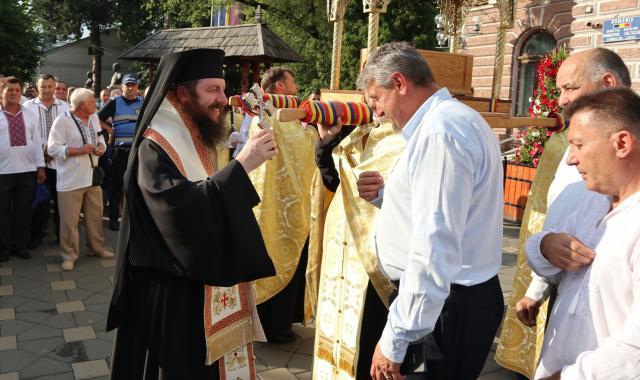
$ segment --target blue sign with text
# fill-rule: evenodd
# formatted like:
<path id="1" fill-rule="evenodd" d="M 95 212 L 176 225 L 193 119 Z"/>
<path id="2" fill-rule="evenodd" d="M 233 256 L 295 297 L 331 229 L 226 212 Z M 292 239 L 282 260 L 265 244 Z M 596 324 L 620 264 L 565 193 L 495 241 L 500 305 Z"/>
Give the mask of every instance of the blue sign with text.
<path id="1" fill-rule="evenodd" d="M 606 43 L 640 40 L 640 16 L 635 16 L 633 17 L 626 17 L 607 20 L 604 21 L 603 32 L 603 42 Z"/>

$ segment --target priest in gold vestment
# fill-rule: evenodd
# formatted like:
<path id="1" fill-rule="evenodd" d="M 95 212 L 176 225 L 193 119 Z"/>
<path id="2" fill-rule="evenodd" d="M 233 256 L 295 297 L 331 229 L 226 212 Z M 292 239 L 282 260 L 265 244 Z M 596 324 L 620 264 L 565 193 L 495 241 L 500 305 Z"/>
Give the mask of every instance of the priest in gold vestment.
<path id="1" fill-rule="evenodd" d="M 355 128 L 333 151 L 333 164 L 339 176 L 339 182 L 328 180 L 326 175 L 316 177 L 313 190 L 312 213 L 312 225 L 307 276 L 307 314 L 315 316 L 316 331 L 314 353 L 313 378 L 321 380 L 369 378 L 370 360 L 378 338 L 386 321 L 386 307 L 395 288 L 380 272 L 371 238 L 374 219 L 378 209 L 368 202 L 358 197 L 356 182 L 360 173 L 374 168 L 384 174 L 390 171 L 399 158 L 405 144 L 401 136 L 394 132 L 390 123 L 386 122 L 373 129 L 373 125 Z M 327 169 L 320 167 L 320 173 Z"/>
<path id="2" fill-rule="evenodd" d="M 582 197 L 585 191 L 583 182 L 575 168 L 566 165 L 567 147 L 567 130 L 553 135 L 547 143 L 536 172 L 523 218 L 519 238 L 517 267 L 510 298 L 495 357 L 497 363 L 531 378 L 535 371 L 542 346 L 547 315 L 547 303 L 545 299 L 548 294 L 548 286 L 538 278 L 531 279 L 531 270 L 527 263 L 524 247 L 525 242 L 529 237 L 545 228 L 557 225 L 569 214 Z M 573 54 L 563 62 L 558 71 L 556 82 L 561 94 L 559 104 L 563 107 L 583 95 L 602 88 L 612 86 L 631 86 L 628 68 L 617 54 L 605 48 L 597 48 Z"/>

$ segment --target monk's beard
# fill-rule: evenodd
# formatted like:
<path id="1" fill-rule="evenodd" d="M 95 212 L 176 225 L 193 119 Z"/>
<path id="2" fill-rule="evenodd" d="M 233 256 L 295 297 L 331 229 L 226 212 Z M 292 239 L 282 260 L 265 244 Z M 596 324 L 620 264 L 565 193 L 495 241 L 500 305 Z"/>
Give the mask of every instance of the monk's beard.
<path id="1" fill-rule="evenodd" d="M 212 149 L 225 139 L 225 129 L 223 123 L 226 111 L 224 105 L 215 103 L 209 106 L 204 111 L 196 102 L 192 102 L 186 106 L 186 111 L 190 114 L 198 128 L 202 142 L 209 148 Z M 211 118 L 209 113 L 216 110 L 220 110 L 219 117 L 220 122 L 217 122 L 211 119 Z"/>

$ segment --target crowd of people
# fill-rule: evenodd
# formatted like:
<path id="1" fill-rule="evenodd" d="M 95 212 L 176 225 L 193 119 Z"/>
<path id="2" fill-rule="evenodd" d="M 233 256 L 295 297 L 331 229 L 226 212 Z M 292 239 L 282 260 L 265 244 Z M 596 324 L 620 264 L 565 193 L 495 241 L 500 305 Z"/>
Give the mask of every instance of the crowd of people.
<path id="1" fill-rule="evenodd" d="M 114 290 L 106 328 L 117 330 L 111 369 L 113 379 L 184 379 L 249 378 L 254 370 L 251 341 L 283 343 L 295 340 L 290 323 L 304 320 L 303 309 L 316 322 L 313 377 L 319 379 L 477 379 L 504 317 L 504 301 L 498 275 L 501 266 L 503 223 L 503 177 L 500 148 L 495 135 L 483 117 L 436 83 L 428 64 L 416 49 L 404 42 L 387 43 L 370 55 L 357 81 L 375 121 L 364 127 L 346 125 L 281 121 L 277 110 L 273 115 L 227 112 L 222 50 L 198 49 L 164 55 L 146 97 L 141 96 L 136 76 L 123 75 L 120 96 L 105 88 L 97 101 L 90 90 L 77 89 L 61 100 L 66 85 L 49 74 L 38 77 L 34 98 L 22 103 L 23 83 L 15 77 L 4 78 L 1 85 L 0 146 L 0 258 L 29 257 L 28 248 L 42 241 L 52 205 L 64 270 L 72 270 L 79 256 L 78 221 L 82 210 L 87 234 L 88 254 L 110 259 L 115 255 L 105 247 L 102 226 L 104 176 L 110 229 L 120 230 Z M 640 379 L 640 274 L 640 97 L 632 91 L 628 68 L 615 52 L 599 48 L 573 54 L 558 69 L 557 84 L 569 128 L 551 138 L 560 148 L 544 152 L 534 187 L 547 200 L 541 227 L 524 235 L 522 253 L 535 273 L 526 294 L 509 307 L 522 325 L 536 327 L 539 308 L 550 293 L 555 293 L 535 374 L 534 379 Z M 265 71 L 261 84 L 265 93 L 292 98 L 298 91 L 293 70 L 274 66 Z M 220 147 L 231 148 L 229 164 L 220 165 Z M 515 352 L 515 356 L 535 355 L 534 350 Z"/>
<path id="2" fill-rule="evenodd" d="M 109 226 L 112 230 L 118 230 L 122 193 L 122 179 L 127 152 L 119 153 L 127 145 L 122 140 L 122 133 L 132 138 L 132 133 L 142 101 L 137 78 L 130 74 L 124 77 L 121 86 L 103 89 L 98 100 L 90 89 L 69 87 L 65 81 L 50 74 L 40 74 L 32 87 L 14 76 L 0 78 L 0 122 L 2 126 L 0 155 L 2 159 L 0 174 L 0 208 L 6 217 L 0 218 L 0 261 L 8 261 L 11 255 L 24 259 L 32 257 L 30 251 L 39 247 L 47 235 L 51 218 L 56 241 L 59 246 L 62 270 L 73 270 L 80 253 L 78 223 L 83 218 L 87 239 L 87 254 L 109 259 L 115 256 L 105 245 L 102 223 L 103 209 L 107 204 L 110 219 Z M 125 109 L 130 97 L 135 98 L 135 108 Z M 111 196 L 104 200 L 103 193 Z"/>

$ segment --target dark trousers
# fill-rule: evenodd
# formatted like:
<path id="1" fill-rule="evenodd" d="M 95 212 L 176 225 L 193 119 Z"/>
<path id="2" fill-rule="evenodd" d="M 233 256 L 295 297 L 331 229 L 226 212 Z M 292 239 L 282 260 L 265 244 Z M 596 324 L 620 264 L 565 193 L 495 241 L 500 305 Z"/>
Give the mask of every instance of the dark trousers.
<path id="1" fill-rule="evenodd" d="M 436 361 L 427 361 L 427 374 L 426 379 L 472 380 L 478 377 L 483 368 L 494 338 L 503 316 L 504 308 L 504 301 L 499 281 L 497 275 L 491 279 L 478 285 L 467 287 L 459 285 L 452 285 L 449 297 L 446 300 L 442 311 L 433 331 L 433 338 L 445 359 Z"/>
<path id="2" fill-rule="evenodd" d="M 31 225 L 31 240 L 40 240 L 44 237 L 49 220 L 50 210 L 50 201 L 40 203 L 34 210 Z M 56 184 L 57 180 L 57 173 L 55 169 L 46 168 L 46 178 L 47 176 L 46 184 L 54 204 L 54 223 L 56 236 L 59 241 L 60 231 L 60 224 L 58 204 Z"/>
<path id="3" fill-rule="evenodd" d="M 302 322 L 304 315 L 304 301 L 305 275 L 308 257 L 308 238 L 301 253 L 297 268 L 289 284 L 279 293 L 270 299 L 258 305 L 257 310 L 267 339 L 287 333 L 291 328 L 291 323 L 296 322 Z"/>
<path id="4" fill-rule="evenodd" d="M 6 174 L 0 175 L 0 250 L 6 250 L 13 249 L 14 251 L 25 250 L 30 237 L 30 226 L 32 215 L 31 205 L 34 198 L 36 182 L 36 172 L 26 172 L 24 173 Z"/>
<path id="5" fill-rule="evenodd" d="M 107 185 L 109 205 L 108 215 L 110 220 L 116 220 L 119 216 L 119 208 L 123 190 L 123 178 L 127 166 L 128 156 L 130 151 L 130 147 L 114 147 L 111 158 L 107 162 Z"/>
<path id="6" fill-rule="evenodd" d="M 356 379 L 371 380 L 370 371 L 372 357 L 376 346 L 381 336 L 387 321 L 388 310 L 381 300 L 370 281 L 367 287 L 363 313 L 362 327 L 358 344 L 359 352 L 356 373 Z"/>

